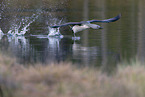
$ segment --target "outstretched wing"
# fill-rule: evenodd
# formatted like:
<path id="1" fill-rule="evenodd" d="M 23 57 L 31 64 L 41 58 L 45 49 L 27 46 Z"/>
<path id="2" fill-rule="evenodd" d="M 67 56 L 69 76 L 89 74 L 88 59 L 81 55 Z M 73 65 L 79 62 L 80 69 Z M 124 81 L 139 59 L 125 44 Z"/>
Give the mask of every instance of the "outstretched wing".
<path id="1" fill-rule="evenodd" d="M 90 23 L 95 22 L 107 23 L 116 21 L 120 19 L 121 18 L 121 14 L 120 14 L 115 17 L 109 19 L 101 20 L 92 20 L 86 22 Z"/>
<path id="2" fill-rule="evenodd" d="M 83 23 L 79 22 L 70 22 L 60 25 L 56 25 L 50 27 L 52 28 L 56 28 L 69 25 L 81 25 Z"/>
<path id="3" fill-rule="evenodd" d="M 98 22 L 105 23 L 113 22 L 118 20 L 119 18 L 120 20 L 121 14 L 120 14 L 115 17 L 109 19 L 101 20 L 92 20 L 88 21 L 74 22 L 70 22 L 60 25 L 56 25 L 50 27 L 52 28 L 56 28 L 69 25 L 80 25 L 86 23 Z"/>

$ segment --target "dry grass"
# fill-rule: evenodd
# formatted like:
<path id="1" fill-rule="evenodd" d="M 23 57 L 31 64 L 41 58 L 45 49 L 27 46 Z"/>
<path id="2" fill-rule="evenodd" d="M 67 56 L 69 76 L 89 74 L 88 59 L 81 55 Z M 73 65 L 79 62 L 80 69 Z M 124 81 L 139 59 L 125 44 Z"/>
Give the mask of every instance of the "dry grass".
<path id="1" fill-rule="evenodd" d="M 11 59 L 11 58 L 3 56 L 0 56 L 0 78 L 1 90 L 3 91 L 0 91 L 1 96 L 6 97 L 144 97 L 145 95 L 145 67 L 139 63 L 140 64 L 129 66 L 119 66 L 117 71 L 116 72 L 116 73 L 111 76 L 107 76 L 106 74 L 101 73 L 101 71 L 91 68 L 87 68 L 79 69 L 69 63 L 51 64 L 50 64 L 46 66 L 42 66 L 40 63 L 35 66 L 24 67 L 23 65 L 17 64 L 16 65 L 16 61 Z"/>

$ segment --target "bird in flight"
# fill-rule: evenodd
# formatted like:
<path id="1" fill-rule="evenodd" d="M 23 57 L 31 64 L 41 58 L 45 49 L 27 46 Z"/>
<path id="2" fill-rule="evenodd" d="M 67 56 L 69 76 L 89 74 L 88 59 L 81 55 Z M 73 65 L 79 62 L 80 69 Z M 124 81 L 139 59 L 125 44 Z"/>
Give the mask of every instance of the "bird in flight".
<path id="1" fill-rule="evenodd" d="M 121 14 L 120 14 L 115 17 L 107 19 L 101 20 L 91 20 L 87 21 L 75 22 L 69 22 L 64 24 L 51 26 L 51 28 L 57 28 L 65 26 L 73 26 L 71 27 L 74 33 L 74 37 L 75 37 L 75 33 L 76 33 L 83 30 L 90 28 L 95 29 L 101 29 L 102 27 L 98 25 L 94 24 L 90 24 L 94 22 L 107 23 L 114 22 L 120 19 L 121 18 Z"/>

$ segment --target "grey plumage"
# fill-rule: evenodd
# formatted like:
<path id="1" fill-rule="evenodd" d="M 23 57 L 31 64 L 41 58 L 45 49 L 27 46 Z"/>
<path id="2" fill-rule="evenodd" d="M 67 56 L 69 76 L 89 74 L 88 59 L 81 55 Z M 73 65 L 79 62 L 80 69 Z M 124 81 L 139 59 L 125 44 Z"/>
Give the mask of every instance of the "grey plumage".
<path id="1" fill-rule="evenodd" d="M 74 26 L 75 25 L 80 25 L 86 23 L 91 23 L 96 22 L 105 23 L 114 22 L 120 19 L 121 15 L 120 13 L 119 15 L 118 15 L 115 17 L 109 19 L 101 20 L 91 20 L 87 21 L 75 22 L 69 22 L 64 24 L 51 26 L 51 28 L 56 28 L 65 26 L 70 25 Z"/>
<path id="2" fill-rule="evenodd" d="M 114 22 L 120 19 L 121 18 L 121 14 L 120 14 L 115 17 L 109 19 L 99 20 L 91 20 L 87 21 L 75 22 L 69 22 L 64 24 L 51 26 L 51 28 L 57 28 L 65 26 L 73 26 L 72 29 L 74 33 L 74 37 L 75 36 L 75 32 L 76 33 L 83 30 L 90 28 L 95 29 L 99 29 L 103 27 L 99 27 L 101 26 L 94 24 L 90 24 L 94 22 L 107 23 Z"/>

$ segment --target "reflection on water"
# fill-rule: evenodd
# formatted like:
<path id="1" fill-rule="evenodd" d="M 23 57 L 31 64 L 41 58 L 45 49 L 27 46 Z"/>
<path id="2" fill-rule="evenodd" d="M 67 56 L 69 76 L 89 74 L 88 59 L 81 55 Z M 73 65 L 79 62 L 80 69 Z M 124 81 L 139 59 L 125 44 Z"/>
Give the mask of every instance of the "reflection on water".
<path id="1" fill-rule="evenodd" d="M 82 61 L 84 65 L 94 64 L 93 60 L 94 61 L 96 60 L 98 59 L 96 58 L 101 56 L 100 52 L 100 48 L 98 47 L 85 47 L 80 45 L 82 44 L 77 44 L 75 41 L 72 45 L 72 49 L 73 55 L 72 54 L 73 59 L 80 61 Z"/>
<path id="2" fill-rule="evenodd" d="M 25 58 L 28 54 L 30 49 L 29 48 L 29 41 L 23 36 L 15 37 L 9 36 L 8 38 L 9 46 L 11 50 L 11 52 L 17 56 L 19 57 L 17 58 L 21 57 L 18 55 L 25 56 Z"/>
<path id="3" fill-rule="evenodd" d="M 127 0 L 127 3 L 123 0 L 118 2 L 117 0 L 64 0 L 37 0 L 33 5 L 30 0 L 14 2 L 16 0 L 2 0 L 1 2 L 0 19 L 1 24 L 0 27 L 0 46 L 1 50 L 8 50 L 6 49 L 1 49 L 9 47 L 11 52 L 19 59 L 20 63 L 33 63 L 37 62 L 46 63 L 66 61 L 70 61 L 74 63 L 81 63 L 81 65 L 90 66 L 94 65 L 100 67 L 105 71 L 110 71 L 115 68 L 117 63 L 123 60 L 128 60 L 135 57 L 143 61 L 145 57 L 145 42 L 144 31 L 145 33 L 144 24 L 144 20 L 145 12 L 143 12 L 145 0 Z M 116 16 L 120 12 L 122 15 L 121 19 L 117 22 L 105 24 L 100 24 L 104 29 L 99 30 L 95 30 L 89 29 L 81 32 L 77 34 L 78 39 L 73 39 L 73 33 L 68 26 L 60 28 L 56 31 L 48 27 L 57 24 L 62 24 L 68 22 L 74 22 L 86 20 L 97 19 L 104 19 Z M 13 37 L 4 35 L 8 33 L 17 33 L 15 34 L 22 33 L 27 35 L 19 37 L 17 36 Z M 63 37 L 48 37 L 50 33 L 54 35 L 55 31 L 57 35 L 58 34 L 63 35 Z"/>
<path id="4" fill-rule="evenodd" d="M 5 46 L 10 47 L 10 52 L 17 57 L 17 58 L 19 62 L 28 65 L 26 64 L 30 63 L 34 64 L 38 62 L 43 64 L 55 62 L 70 61 L 74 63 L 78 63 L 82 65 L 80 66 L 87 66 L 91 65 L 92 66 L 93 64 L 97 66 L 97 65 L 102 67 L 103 66 L 104 66 L 102 69 L 108 70 L 108 66 L 101 65 L 103 60 L 102 58 L 103 58 L 101 51 L 101 48 L 96 46 L 90 47 L 86 47 L 81 45 L 80 40 L 72 40 L 71 37 L 57 38 L 59 37 L 49 37 L 46 35 L 35 35 L 24 37 L 26 36 L 16 36 L 18 37 L 8 36 L 4 35 L 4 36 L 1 41 L 3 41 L 3 44 L 9 44 Z M 110 59 L 109 63 L 113 65 L 114 64 L 120 60 L 120 58 L 119 54 L 113 52 L 109 52 L 105 55 Z M 9 41 L 4 41 L 7 40 Z"/>

